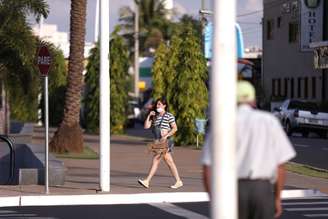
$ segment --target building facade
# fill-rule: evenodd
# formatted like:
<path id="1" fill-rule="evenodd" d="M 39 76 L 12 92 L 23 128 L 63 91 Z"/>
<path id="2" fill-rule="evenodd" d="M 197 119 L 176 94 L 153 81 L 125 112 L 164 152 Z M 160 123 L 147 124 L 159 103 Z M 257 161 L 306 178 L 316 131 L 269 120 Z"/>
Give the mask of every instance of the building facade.
<path id="1" fill-rule="evenodd" d="M 313 50 L 310 46 L 311 43 L 324 40 L 326 36 L 326 31 L 328 23 L 326 13 L 324 9 L 328 4 L 325 0 L 264 0 L 263 35 L 263 79 L 262 83 L 267 101 L 280 101 L 289 98 L 295 98 L 313 101 L 320 102 L 326 99 L 325 95 L 327 84 L 325 70 L 314 68 L 314 54 Z"/>
<path id="2" fill-rule="evenodd" d="M 43 23 L 40 25 L 38 24 L 33 26 L 32 28 L 34 35 L 40 36 L 39 37 L 43 40 L 53 43 L 56 47 L 60 48 L 63 52 L 65 59 L 68 59 L 69 55 L 69 48 L 70 46 L 68 33 L 66 32 L 62 32 L 58 31 L 58 29 L 57 25 L 53 24 L 47 24 Z M 86 58 L 88 58 L 90 50 L 95 46 L 94 43 L 86 42 L 85 41 L 84 56 Z"/>

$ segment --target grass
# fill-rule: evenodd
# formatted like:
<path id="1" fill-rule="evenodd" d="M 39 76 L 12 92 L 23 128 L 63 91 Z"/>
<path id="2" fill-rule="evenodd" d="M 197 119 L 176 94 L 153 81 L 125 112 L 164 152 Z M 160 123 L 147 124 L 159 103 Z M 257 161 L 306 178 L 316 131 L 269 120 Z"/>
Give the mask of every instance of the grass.
<path id="1" fill-rule="evenodd" d="M 84 147 L 84 148 L 82 153 L 66 153 L 60 154 L 56 153 L 54 154 L 57 158 L 74 159 L 88 159 L 92 160 L 99 159 L 99 155 L 89 147 L 88 146 Z"/>
<path id="2" fill-rule="evenodd" d="M 290 162 L 286 164 L 286 170 L 302 175 L 319 178 L 328 179 L 328 170 L 316 168 L 311 166 L 301 164 Z"/>

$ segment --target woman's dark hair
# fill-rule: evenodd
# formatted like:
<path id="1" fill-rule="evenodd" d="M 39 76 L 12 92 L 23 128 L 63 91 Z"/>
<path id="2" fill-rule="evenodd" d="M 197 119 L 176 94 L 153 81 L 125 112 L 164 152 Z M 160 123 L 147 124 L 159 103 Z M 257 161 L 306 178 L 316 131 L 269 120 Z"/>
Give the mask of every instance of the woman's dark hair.
<path id="1" fill-rule="evenodd" d="M 153 109 L 156 110 L 157 103 L 160 102 L 164 105 L 166 105 L 166 106 L 165 110 L 168 111 L 169 105 L 168 107 L 168 103 L 165 97 L 161 97 L 157 99 L 156 99 L 155 103 L 154 101 Z"/>

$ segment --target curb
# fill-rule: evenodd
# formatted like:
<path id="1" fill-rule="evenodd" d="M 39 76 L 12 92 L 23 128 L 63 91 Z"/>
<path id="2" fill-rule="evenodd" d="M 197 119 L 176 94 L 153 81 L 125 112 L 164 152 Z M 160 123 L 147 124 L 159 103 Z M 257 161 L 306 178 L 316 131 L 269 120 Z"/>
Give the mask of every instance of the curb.
<path id="1" fill-rule="evenodd" d="M 293 190 L 283 190 L 281 195 L 282 199 L 286 199 L 301 198 L 309 198 L 324 197 L 328 197 L 328 195 L 319 191 L 320 190 L 312 189 L 306 189 L 304 190 L 300 189 L 297 189 Z"/>
<path id="2" fill-rule="evenodd" d="M 0 197 L 0 207 L 8 207 L 31 206 L 59 206 L 82 205 L 112 205 L 135 204 L 164 203 L 175 203 L 198 202 L 205 202 L 209 201 L 208 193 L 203 192 L 178 192 L 174 193 L 156 193 L 122 194 L 107 194 L 85 195 L 51 195 L 29 196 Z M 282 190 L 282 199 L 301 198 L 310 198 L 327 197 L 327 195 L 317 190 Z"/>

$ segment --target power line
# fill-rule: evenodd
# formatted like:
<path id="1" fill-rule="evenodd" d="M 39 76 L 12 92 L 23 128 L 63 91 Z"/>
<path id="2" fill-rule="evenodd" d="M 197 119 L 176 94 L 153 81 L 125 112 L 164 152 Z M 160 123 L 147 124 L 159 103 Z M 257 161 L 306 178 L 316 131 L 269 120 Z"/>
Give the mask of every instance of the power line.
<path id="1" fill-rule="evenodd" d="M 264 4 L 265 9 L 269 9 L 274 8 L 283 4 L 281 1 L 282 0 L 274 0 L 270 2 L 265 5 Z M 264 12 L 264 9 L 259 9 L 261 10 L 257 10 L 242 14 L 238 14 L 237 17 L 244 17 L 256 14 L 263 12 Z M 249 22 L 249 24 L 262 24 L 260 23 L 255 23 Z M 209 10 L 205 10 L 211 13 L 207 14 L 210 15 L 213 13 Z M 244 23 L 242 22 L 237 22 L 240 23 Z M 244 22 L 245 24 L 248 22 Z"/>
<path id="2" fill-rule="evenodd" d="M 263 12 L 263 9 L 259 10 L 258 10 L 251 12 L 243 14 L 241 14 L 237 15 L 237 17 L 241 17 L 248 16 L 259 13 Z"/>
<path id="3" fill-rule="evenodd" d="M 242 22 L 236 21 L 240 24 L 249 25 L 261 25 L 261 23 L 259 22 Z"/>
<path id="4" fill-rule="evenodd" d="M 252 31 L 248 32 L 244 32 L 243 35 L 244 37 L 251 34 L 255 34 L 259 36 L 263 33 L 262 32 L 256 31 Z"/>
<path id="5" fill-rule="evenodd" d="M 274 8 L 283 4 L 284 3 L 280 1 L 282 0 L 272 0 L 272 1 L 265 4 L 264 7 L 265 9 L 269 9 Z M 237 15 L 237 17 L 241 17 L 248 16 L 263 12 L 265 10 L 263 9 L 259 9 L 261 10 L 257 10 L 242 14 Z"/>
<path id="6" fill-rule="evenodd" d="M 254 33 L 256 32 L 257 33 L 262 33 L 262 31 L 260 30 L 252 29 L 254 30 L 251 29 L 249 30 L 245 30 L 247 31 L 241 32 L 244 34 L 251 33 L 255 32 Z"/>
<path id="7" fill-rule="evenodd" d="M 261 30 L 263 29 L 259 26 L 260 27 L 255 27 L 247 28 L 243 29 L 242 27 L 242 33 L 243 33 L 256 30 L 259 31 L 257 30 Z"/>

